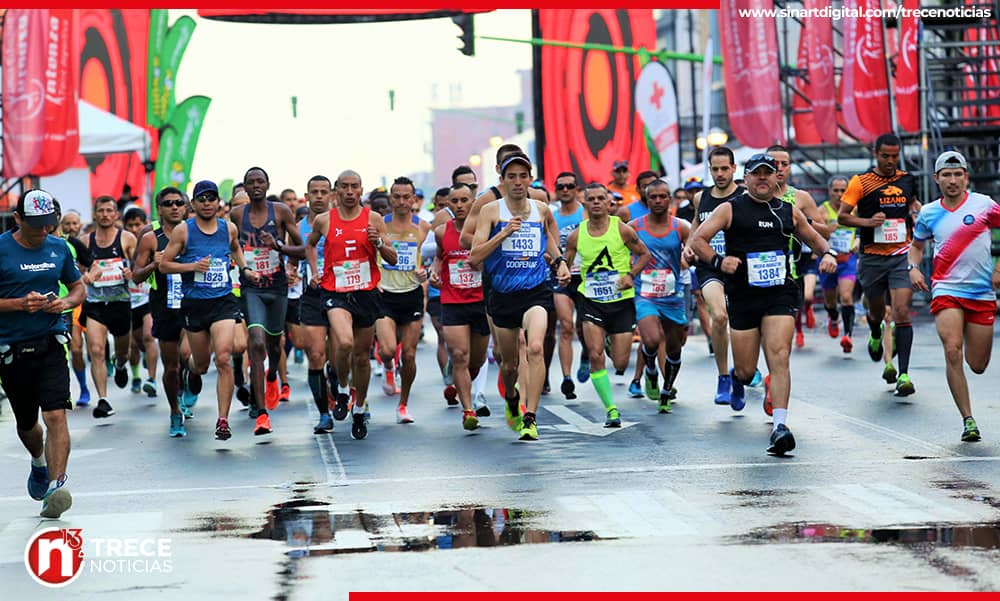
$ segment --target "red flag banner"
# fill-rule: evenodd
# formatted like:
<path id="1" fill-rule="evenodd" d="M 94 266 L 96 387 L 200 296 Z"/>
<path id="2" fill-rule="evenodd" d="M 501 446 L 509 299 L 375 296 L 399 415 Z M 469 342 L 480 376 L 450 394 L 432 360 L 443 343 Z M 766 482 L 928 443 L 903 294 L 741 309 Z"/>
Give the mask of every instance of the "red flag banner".
<path id="1" fill-rule="evenodd" d="M 76 11 L 72 9 L 49 9 L 50 15 L 46 23 L 47 33 L 45 40 L 47 67 L 45 71 L 45 130 L 43 154 L 31 173 L 41 176 L 58 174 L 70 167 L 77 155 L 79 147 L 78 101 L 79 93 L 77 72 L 79 67 L 79 62 L 76 54 L 77 44 L 75 37 L 76 29 Z"/>
<path id="2" fill-rule="evenodd" d="M 885 58 L 885 43 L 881 19 L 865 11 L 880 10 L 879 0 L 860 0 L 861 15 L 870 14 L 857 19 L 856 42 L 854 46 L 845 45 L 845 49 L 855 49 L 854 76 L 854 93 L 858 119 L 865 129 L 875 136 L 892 131 L 886 63 Z"/>
<path id="3" fill-rule="evenodd" d="M 543 163 L 546 179 L 552 183 L 557 172 L 568 171 L 576 173 L 586 181 L 606 181 L 610 178 L 613 161 L 628 160 L 632 174 L 648 169 L 650 161 L 642 120 L 635 108 L 633 89 L 641 71 L 638 56 L 545 46 L 540 49 L 536 82 L 541 81 L 542 117 L 536 120 L 542 131 L 535 134 L 544 150 Z M 538 12 L 539 37 L 549 40 L 579 43 L 597 43 L 623 47 L 656 49 L 656 34 L 651 10 L 601 9 L 562 10 L 541 8 Z"/>
<path id="4" fill-rule="evenodd" d="M 45 129 L 45 78 L 46 46 L 36 42 L 45 38 L 47 32 L 48 10 L 43 9 L 27 10 L 13 9 L 5 13 L 2 48 L 3 72 L 2 92 L 3 104 L 3 177 L 8 178 L 29 175 L 38 162 L 43 150 Z"/>
<path id="5" fill-rule="evenodd" d="M 773 0 L 722 0 L 720 8 L 720 30 L 727 109 L 731 127 L 736 138 L 745 145 L 753 147 L 765 147 L 775 143 L 785 143 L 779 85 L 780 69 L 774 18 L 740 16 L 742 10 L 768 10 L 774 7 Z"/>
<path id="6" fill-rule="evenodd" d="M 831 17 L 817 17 L 806 19 L 803 34 L 807 38 L 808 61 L 808 75 L 811 94 L 810 96 L 814 121 L 822 141 L 829 144 L 836 144 L 839 140 L 836 116 L 836 89 L 834 73 L 833 29 Z M 805 0 L 805 8 L 821 10 L 830 6 L 830 0 Z"/>
<path id="7" fill-rule="evenodd" d="M 863 20 L 859 18 L 848 18 L 843 20 L 843 63 L 842 74 L 838 93 L 841 107 L 840 124 L 851 136 L 864 143 L 872 142 L 876 137 L 864 127 L 859 118 L 856 92 L 857 88 L 858 56 L 861 50 L 859 29 Z M 844 10 L 858 11 L 864 8 L 865 0 L 844 0 L 843 6 Z"/>
<path id="8" fill-rule="evenodd" d="M 817 128 L 815 113 L 807 99 L 812 99 L 813 95 L 811 83 L 808 78 L 810 68 L 807 37 L 804 30 L 800 36 L 796 66 L 800 74 L 795 85 L 798 93 L 793 93 L 792 102 L 793 111 L 792 122 L 795 133 L 794 137 L 797 144 L 806 145 L 814 145 L 822 143 L 822 138 Z"/>
<path id="9" fill-rule="evenodd" d="M 916 132 L 920 127 L 919 84 L 918 69 L 919 65 L 918 54 L 919 17 L 916 12 L 920 4 L 920 0 L 903 0 L 903 7 L 913 12 L 903 14 L 900 20 L 899 51 L 897 59 L 894 86 L 898 125 L 903 131 Z"/>
<path id="10" fill-rule="evenodd" d="M 995 28 L 984 27 L 970 28 L 964 31 L 964 39 L 971 45 L 964 50 L 971 59 L 964 66 L 966 88 L 962 93 L 962 100 L 970 103 L 962 107 L 962 115 L 968 126 L 996 125 L 1000 124 L 1000 61 L 1000 49 L 996 46 L 975 46 L 971 43 L 979 42 L 996 43 L 1000 40 L 1000 32 Z M 972 0 L 967 0 L 967 5 L 977 4 Z"/>

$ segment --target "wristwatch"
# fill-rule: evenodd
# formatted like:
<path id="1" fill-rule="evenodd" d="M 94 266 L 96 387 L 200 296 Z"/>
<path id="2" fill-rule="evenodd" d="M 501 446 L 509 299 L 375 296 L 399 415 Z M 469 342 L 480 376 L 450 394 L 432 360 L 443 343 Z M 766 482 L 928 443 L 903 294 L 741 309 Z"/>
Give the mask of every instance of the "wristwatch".
<path id="1" fill-rule="evenodd" d="M 375 249 L 380 249 L 384 246 L 384 242 L 382 238 L 380 237 L 379 237 L 374 245 Z"/>
<path id="2" fill-rule="evenodd" d="M 919 266 L 911 263 L 909 263 L 907 267 L 907 270 L 908 272 L 913 270 L 914 269 L 919 269 Z"/>

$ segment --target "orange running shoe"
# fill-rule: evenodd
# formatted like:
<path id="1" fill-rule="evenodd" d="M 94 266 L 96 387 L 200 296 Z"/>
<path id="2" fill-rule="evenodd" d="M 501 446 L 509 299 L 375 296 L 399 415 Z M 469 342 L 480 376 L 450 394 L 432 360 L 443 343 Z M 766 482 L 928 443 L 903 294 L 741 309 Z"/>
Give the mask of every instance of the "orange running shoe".
<path id="1" fill-rule="evenodd" d="M 804 336 L 803 332 L 797 332 L 795 336 L 795 344 L 797 348 L 804 348 Z"/>
<path id="2" fill-rule="evenodd" d="M 836 339 L 839 335 L 839 321 L 835 320 L 828 320 L 828 333 L 830 337 Z"/>
<path id="3" fill-rule="evenodd" d="M 386 396 L 391 396 L 395 395 L 397 391 L 395 373 L 394 369 L 387 368 L 385 371 L 384 378 L 382 386 L 383 392 Z"/>
<path id="4" fill-rule="evenodd" d="M 807 328 L 811 329 L 815 328 L 816 324 L 815 314 L 814 313 L 812 303 L 806 306 L 805 314 L 806 320 L 806 324 Z"/>
<path id="5" fill-rule="evenodd" d="M 265 406 L 268 411 L 276 409 L 279 403 L 279 388 L 277 376 L 275 375 L 274 379 L 265 379 Z"/>
<path id="6" fill-rule="evenodd" d="M 272 431 L 269 415 L 265 413 L 257 416 L 254 432 L 254 435 L 261 435 L 270 434 Z"/>
<path id="7" fill-rule="evenodd" d="M 453 385 L 447 385 L 444 390 L 443 395 L 449 407 L 453 406 L 457 406 L 459 402 L 457 398 L 457 388 Z"/>
<path id="8" fill-rule="evenodd" d="M 398 424 L 409 424 L 414 422 L 413 418 L 408 414 L 407 406 L 403 405 L 399 405 L 397 408 L 396 420 Z"/>
<path id="9" fill-rule="evenodd" d="M 845 335 L 840 339 L 840 344 L 844 353 L 847 354 L 852 352 L 853 348 L 853 342 L 850 336 Z"/>
<path id="10" fill-rule="evenodd" d="M 769 416 L 773 416 L 773 409 L 771 396 L 769 384 L 770 382 L 770 375 L 768 374 L 764 380 L 766 393 L 763 406 L 764 412 Z"/>
<path id="11" fill-rule="evenodd" d="M 279 402 L 289 402 L 290 398 L 290 387 L 287 383 L 283 383 L 280 389 Z"/>

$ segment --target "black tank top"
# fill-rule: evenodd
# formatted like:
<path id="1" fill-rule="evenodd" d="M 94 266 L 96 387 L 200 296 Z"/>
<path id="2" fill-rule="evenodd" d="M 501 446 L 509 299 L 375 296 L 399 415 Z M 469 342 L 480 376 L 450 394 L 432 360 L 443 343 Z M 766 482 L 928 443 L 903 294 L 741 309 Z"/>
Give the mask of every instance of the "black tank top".
<path id="1" fill-rule="evenodd" d="M 156 309 L 165 310 L 168 287 L 167 280 L 167 276 L 159 271 L 159 269 L 154 269 L 153 274 L 155 284 L 150 288 L 150 302 L 151 308 Z M 160 252 L 164 250 L 169 242 L 169 237 L 164 231 L 162 226 L 158 223 L 154 223 L 156 226 L 152 231 L 156 237 L 157 244 L 156 248 L 156 252 Z"/>
<path id="2" fill-rule="evenodd" d="M 250 218 L 251 205 L 245 205 L 239 237 L 241 248 L 247 258 L 247 264 L 254 270 L 261 274 L 260 284 L 252 284 L 241 275 L 241 287 L 265 289 L 286 292 L 288 285 L 283 256 L 269 247 L 265 248 L 260 240 L 260 234 L 267 231 L 276 240 L 280 239 L 273 202 L 267 201 L 267 219 L 263 227 L 257 228 L 252 226 Z M 248 253 L 253 253 L 253 261 Z"/>
<path id="3" fill-rule="evenodd" d="M 96 231 L 91 231 L 89 239 L 89 246 L 92 259 L 102 265 L 108 264 L 115 266 L 103 271 L 109 274 L 118 270 L 123 266 L 128 266 L 129 262 L 124 252 L 121 242 L 122 230 L 118 229 L 115 237 L 111 245 L 106 247 L 99 247 L 96 238 Z M 109 285 L 95 282 L 95 284 L 87 286 L 87 301 L 106 302 L 129 300 L 128 283 L 119 275 L 115 277 L 121 282 Z"/>
<path id="4" fill-rule="evenodd" d="M 698 207 L 698 218 L 699 224 L 705 222 L 709 217 L 715 208 L 725 203 L 730 202 L 745 192 L 744 188 L 737 186 L 736 190 L 731 194 L 725 197 L 719 198 L 714 197 L 710 194 L 712 188 L 708 188 L 703 191 Z M 724 231 L 715 235 L 720 237 L 717 239 L 713 238 L 713 249 L 721 255 L 726 256 L 729 252 L 720 252 L 725 246 L 726 235 Z M 699 261 L 697 267 L 704 270 L 715 271 L 710 264 Z"/>
<path id="5" fill-rule="evenodd" d="M 744 192 L 732 201 L 732 218 L 730 227 L 726 232 L 727 255 L 739 258 L 741 262 L 736 272 L 726 277 L 726 293 L 739 292 L 745 294 L 768 294 L 782 291 L 789 286 L 797 292 L 797 286 L 792 278 L 792 267 L 789 260 L 789 242 L 794 230 L 793 207 L 777 198 L 764 202 L 758 202 Z"/>

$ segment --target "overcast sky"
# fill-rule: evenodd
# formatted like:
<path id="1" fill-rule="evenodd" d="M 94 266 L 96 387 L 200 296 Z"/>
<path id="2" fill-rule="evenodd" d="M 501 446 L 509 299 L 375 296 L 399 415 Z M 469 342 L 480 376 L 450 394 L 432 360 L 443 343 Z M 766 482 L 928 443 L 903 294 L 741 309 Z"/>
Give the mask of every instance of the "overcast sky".
<path id="1" fill-rule="evenodd" d="M 515 104 L 520 92 L 516 70 L 531 68 L 530 45 L 477 40 L 475 58 L 459 53 L 458 28 L 449 18 L 374 24 L 316 25 L 278 25 L 231 23 L 198 18 L 195 11 L 170 10 L 171 21 L 186 13 L 198 23 L 177 75 L 177 100 L 198 94 L 213 98 L 193 161 L 192 180 L 239 178 L 248 167 L 256 164 L 268 170 L 274 194 L 289 186 L 301 195 L 309 177 L 318 173 L 332 177 L 348 167 L 361 173 L 366 189 L 378 184 L 381 178 L 430 169 L 430 108 Z M 476 34 L 530 38 L 530 11 L 505 10 L 475 16 Z M 450 88 L 461 84 L 460 102 L 452 105 Z M 395 111 L 389 112 L 388 89 L 395 89 Z M 298 96 L 298 118 L 292 116 L 291 96 Z"/>

